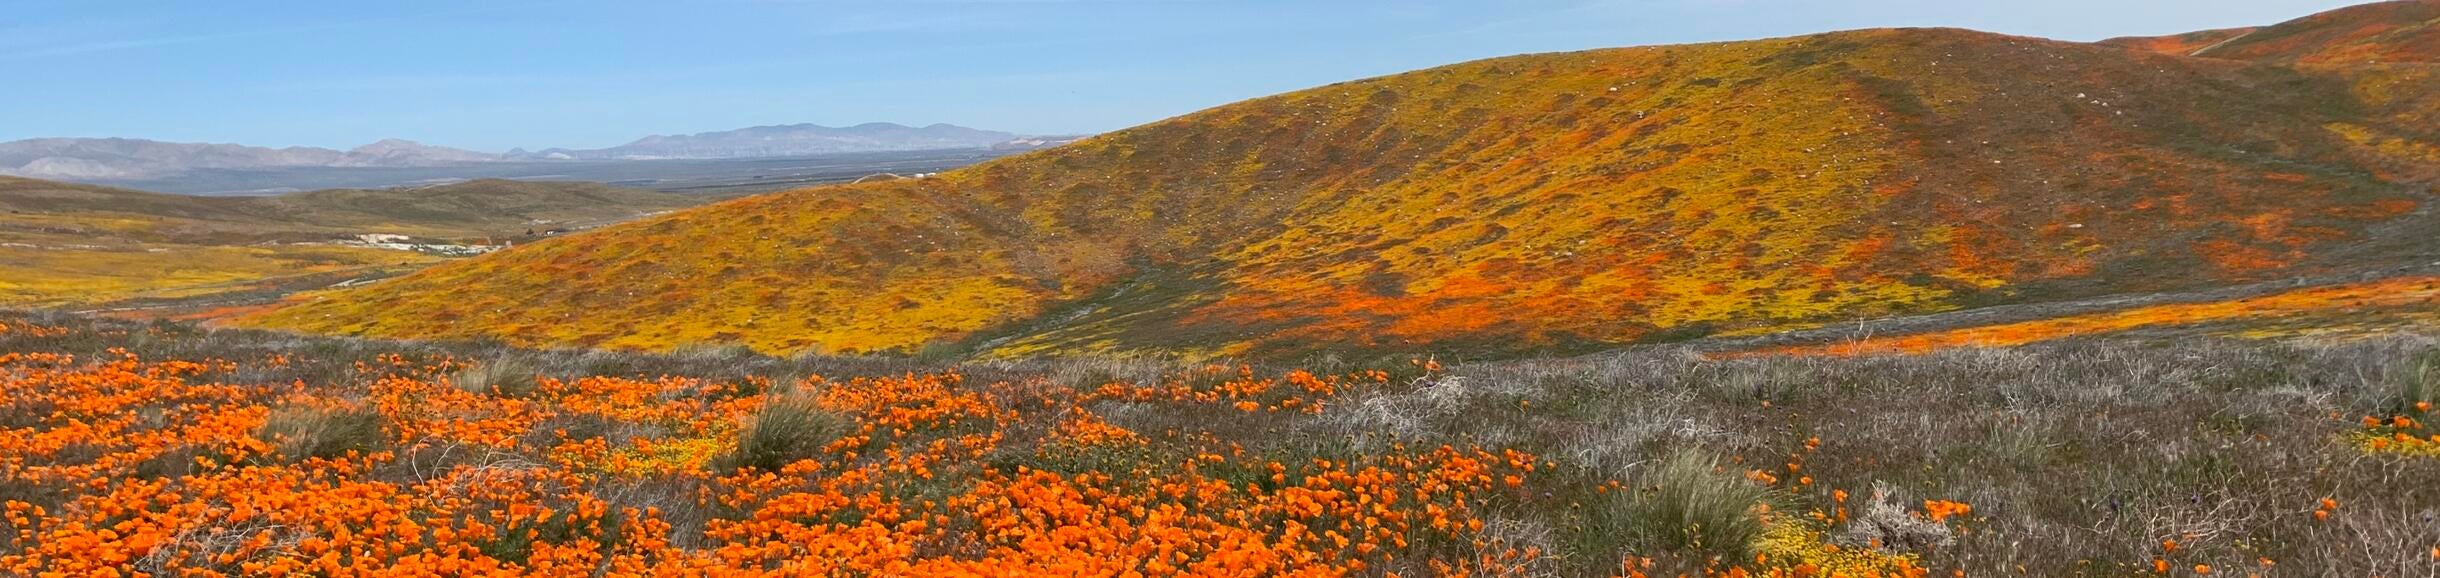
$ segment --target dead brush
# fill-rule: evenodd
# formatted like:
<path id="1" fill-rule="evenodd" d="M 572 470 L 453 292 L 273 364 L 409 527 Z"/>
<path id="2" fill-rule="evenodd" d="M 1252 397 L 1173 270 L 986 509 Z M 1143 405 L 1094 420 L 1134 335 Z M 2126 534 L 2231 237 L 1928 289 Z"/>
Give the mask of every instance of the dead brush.
<path id="1" fill-rule="evenodd" d="M 1949 546 L 1956 538 L 1947 526 L 1916 515 L 1899 502 L 1895 491 L 1885 483 L 1875 481 L 1872 487 L 1871 495 L 1859 512 L 1836 533 L 1834 541 L 1843 547 L 1864 548 L 1887 552 L 1918 553 L 1933 548 Z"/>

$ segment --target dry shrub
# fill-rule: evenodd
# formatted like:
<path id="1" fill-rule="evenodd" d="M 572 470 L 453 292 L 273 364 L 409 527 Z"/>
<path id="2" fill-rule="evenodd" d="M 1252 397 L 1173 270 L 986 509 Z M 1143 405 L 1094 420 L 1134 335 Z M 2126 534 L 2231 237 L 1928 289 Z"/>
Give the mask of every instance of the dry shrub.
<path id="1" fill-rule="evenodd" d="M 1885 484 L 1876 481 L 1871 491 L 1871 497 L 1862 508 L 1839 532 L 1836 538 L 1837 542 L 1848 547 L 1870 548 L 1887 552 L 1922 552 L 1931 548 L 1947 546 L 1954 542 L 1954 536 L 1947 526 L 1915 515 L 1897 499 L 1895 492 Z"/>

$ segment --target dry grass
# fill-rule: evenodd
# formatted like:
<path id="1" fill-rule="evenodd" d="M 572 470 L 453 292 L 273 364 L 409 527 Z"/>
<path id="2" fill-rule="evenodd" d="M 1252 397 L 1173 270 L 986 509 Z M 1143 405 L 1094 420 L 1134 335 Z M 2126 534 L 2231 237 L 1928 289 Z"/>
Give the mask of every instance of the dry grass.
<path id="1" fill-rule="evenodd" d="M 363 409 L 345 409 L 298 407 L 283 407 L 272 412 L 257 432 L 257 437 L 277 448 L 278 455 L 291 460 L 340 458 L 371 453 L 386 442 L 383 418 L 379 413 Z"/>

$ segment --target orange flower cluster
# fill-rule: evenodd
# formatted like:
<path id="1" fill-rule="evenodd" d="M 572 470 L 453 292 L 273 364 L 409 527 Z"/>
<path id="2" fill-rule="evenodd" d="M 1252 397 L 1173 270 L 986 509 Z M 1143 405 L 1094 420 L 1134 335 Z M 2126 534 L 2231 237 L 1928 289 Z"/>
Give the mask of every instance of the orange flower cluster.
<path id="1" fill-rule="evenodd" d="M 1074 389 L 1037 379 L 975 384 L 953 374 L 797 382 L 542 377 L 518 390 L 456 383 L 466 361 L 388 355 L 356 364 L 344 383 L 243 383 L 240 376 L 311 362 L 292 352 L 244 360 L 150 361 L 116 351 L 101 360 L 54 354 L 0 353 L 0 487 L 15 488 L 0 499 L 0 576 L 1007 576 L 1011 575 L 1306 576 L 1493 573 L 1546 554 L 1484 535 L 1486 503 L 1528 496 L 1527 483 L 1548 465 L 1524 452 L 1474 447 L 1398 447 L 1353 458 L 1284 457 L 1227 443 L 1210 434 L 1134 431 L 1086 405 L 1112 401 L 1178 403 L 1210 408 L 1252 401 L 1268 412 L 1315 412 L 1333 395 L 1390 381 L 1380 372 L 1325 377 L 1299 371 L 1268 379 L 1241 367 L 1205 381 Z M 761 409 L 781 399 L 805 400 L 851 424 L 777 471 L 723 465 Z M 366 416 L 361 436 L 346 437 L 350 416 Z"/>
<path id="2" fill-rule="evenodd" d="M 2426 421 L 2432 408 L 2431 401 L 2418 401 L 2406 411 L 2386 418 L 2369 415 L 2360 418 L 2361 429 L 2348 434 L 2349 441 L 2367 453 L 2427 457 L 2440 457 L 2440 432 L 2433 432 Z"/>
<path id="3" fill-rule="evenodd" d="M 45 326 L 25 323 L 11 324 L 0 321 L 0 335 L 16 334 L 31 337 L 54 337 L 67 334 L 69 330 L 65 328 Z"/>
<path id="4" fill-rule="evenodd" d="M 1944 522 L 1950 517 L 1970 513 L 1972 509 L 1970 505 L 1965 503 L 1945 500 L 1926 500 L 1923 504 L 1924 516 L 1935 522 Z"/>
<path id="5" fill-rule="evenodd" d="M 1881 551 L 1877 543 L 1864 547 L 1843 547 L 1830 540 L 1828 528 L 1849 522 L 1848 491 L 1834 488 L 1828 491 L 1830 511 L 1812 510 L 1800 516 L 1773 511 L 1767 505 L 1761 508 L 1767 527 L 1751 563 L 1714 558 L 1702 571 L 1707 578 L 1922 578 L 1929 575 L 1916 554 L 1900 554 Z M 1743 477 L 1761 485 L 1778 486 L 1791 493 L 1818 492 L 1814 479 L 1805 473 L 1807 460 L 1824 445 L 1819 436 L 1803 439 L 1800 451 L 1785 455 L 1784 477 L 1767 469 L 1748 469 Z M 1972 509 L 1964 503 L 1941 500 L 1926 500 L 1924 516 L 1940 524 Z M 1649 559 L 1630 558 L 1618 574 L 1630 578 L 1648 578 Z M 1744 455 L 1731 458 L 1736 463 L 1749 463 Z"/>

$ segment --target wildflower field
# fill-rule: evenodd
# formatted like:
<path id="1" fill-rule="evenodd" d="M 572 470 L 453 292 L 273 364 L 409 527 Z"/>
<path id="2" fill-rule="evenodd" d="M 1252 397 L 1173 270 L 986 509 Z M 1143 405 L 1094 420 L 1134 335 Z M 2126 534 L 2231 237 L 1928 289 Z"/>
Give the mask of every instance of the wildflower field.
<path id="1" fill-rule="evenodd" d="M 1900 357 L 1709 359 L 1661 349 L 1580 358 L 1460 364 L 1409 358 L 1288 364 L 1188 364 L 1110 359 L 962 362 L 863 357 L 774 358 L 712 348 L 665 355 L 328 339 L 35 314 L 5 314 L 0 327 L 0 574 L 32 576 L 1015 576 L 1435 576 L 2424 575 L 2440 569 L 2433 440 L 2422 439 L 2434 342 L 2410 337 L 2326 347 L 2209 340 L 2172 346 L 2104 341 Z"/>

